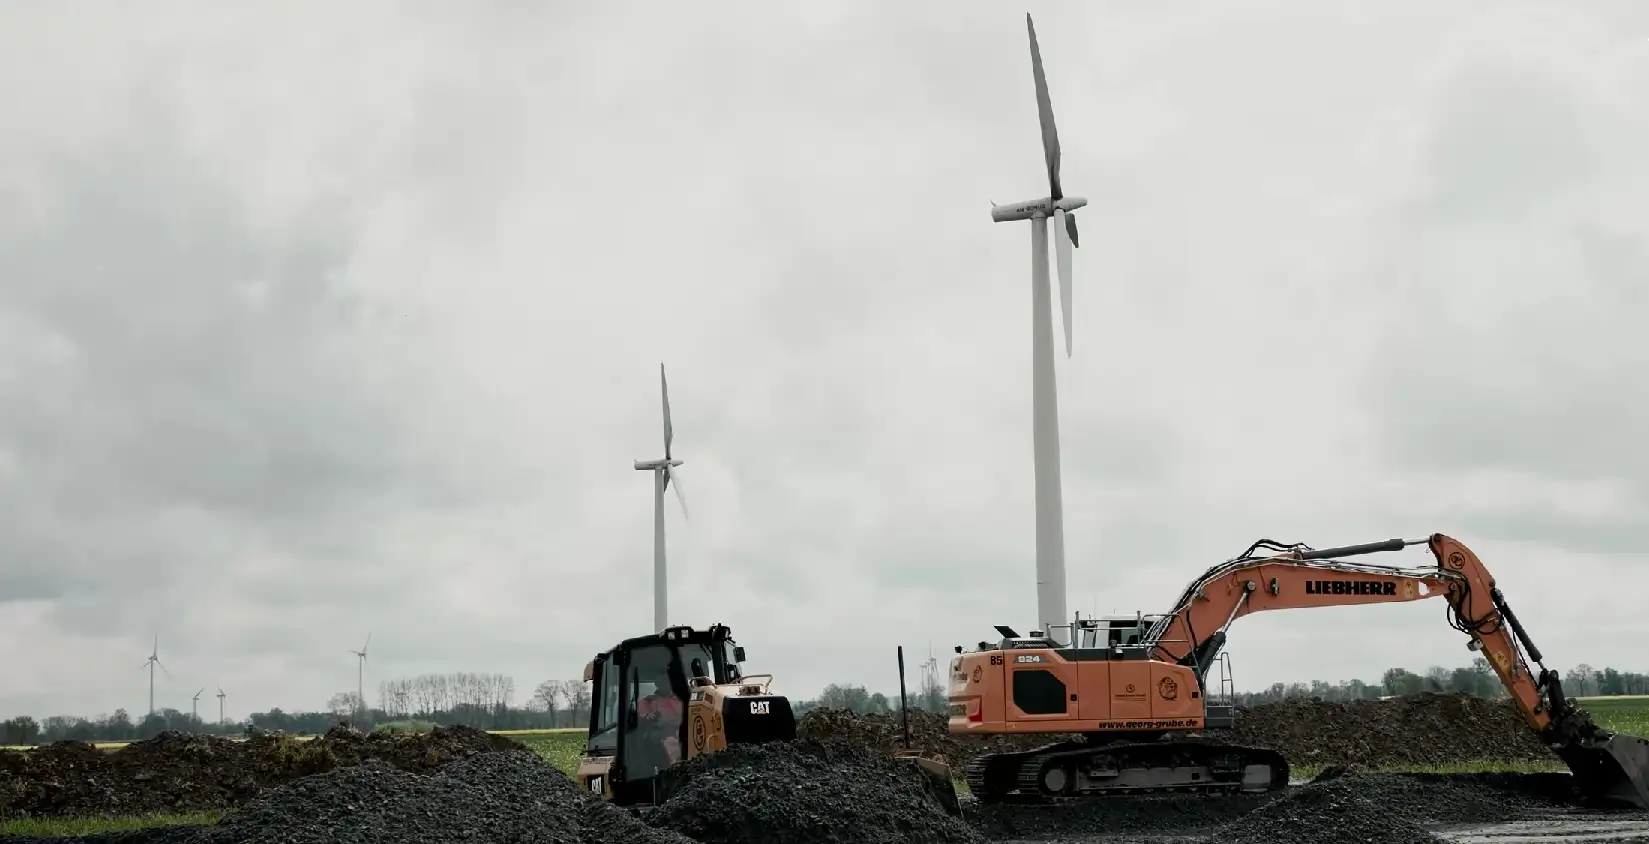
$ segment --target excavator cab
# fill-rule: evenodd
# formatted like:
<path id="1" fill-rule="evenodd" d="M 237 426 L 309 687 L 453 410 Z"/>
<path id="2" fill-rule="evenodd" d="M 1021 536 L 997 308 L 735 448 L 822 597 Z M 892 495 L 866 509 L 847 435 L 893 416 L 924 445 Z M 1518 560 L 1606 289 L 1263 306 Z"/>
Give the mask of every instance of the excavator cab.
<path id="1" fill-rule="evenodd" d="M 664 801 L 681 783 L 666 773 L 678 762 L 736 744 L 792 740 L 797 725 L 788 698 L 770 693 L 771 675 L 745 676 L 740 665 L 745 655 L 724 625 L 715 625 L 704 631 L 681 625 L 655 634 L 628 639 L 599 654 L 585 667 L 585 680 L 592 683 L 591 713 L 586 752 L 577 774 L 579 785 L 620 805 L 652 804 Z"/>

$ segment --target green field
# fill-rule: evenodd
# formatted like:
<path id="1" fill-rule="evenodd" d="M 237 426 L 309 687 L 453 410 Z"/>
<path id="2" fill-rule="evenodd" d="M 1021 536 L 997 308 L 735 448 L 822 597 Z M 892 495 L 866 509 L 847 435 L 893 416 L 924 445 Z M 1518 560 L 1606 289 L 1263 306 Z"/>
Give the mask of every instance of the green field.
<path id="1" fill-rule="evenodd" d="M 50 836 L 73 835 L 167 825 L 214 823 L 222 813 L 198 813 L 183 815 L 160 815 L 132 818 L 55 819 L 22 821 L 0 821 L 0 835 L 19 834 Z M 570 777 L 574 775 L 583 752 L 586 731 L 580 727 L 548 730 L 494 731 L 523 743 Z M 1649 737 L 1649 695 L 1578 699 L 1600 726 L 1612 731 Z M 1383 769 L 1395 772 L 1435 773 L 1469 773 L 1489 771 L 1564 771 L 1562 764 L 1551 765 L 1461 762 L 1456 764 Z M 1307 765 L 1294 767 L 1293 776 L 1307 780 L 1319 772 L 1319 768 Z M 100 743 L 99 747 L 114 748 L 125 743 Z"/>

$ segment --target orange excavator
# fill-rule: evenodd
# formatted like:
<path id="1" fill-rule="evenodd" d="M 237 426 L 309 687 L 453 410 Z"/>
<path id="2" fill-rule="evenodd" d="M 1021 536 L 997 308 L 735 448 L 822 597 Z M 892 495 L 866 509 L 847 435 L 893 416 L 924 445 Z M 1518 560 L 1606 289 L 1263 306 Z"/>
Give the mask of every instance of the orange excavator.
<path id="1" fill-rule="evenodd" d="M 1483 653 L 1528 723 L 1572 771 L 1583 796 L 1649 810 L 1649 740 L 1605 731 L 1563 691 L 1558 671 L 1545 668 L 1542 656 L 1476 555 L 1460 541 L 1438 533 L 1420 541 L 1401 539 L 1321 550 L 1260 540 L 1238 557 L 1214 567 L 1190 584 L 1168 613 L 1122 620 L 1078 619 L 1068 646 L 1037 630 L 1025 637 L 998 625 L 1002 640 L 964 653 L 960 646 L 949 670 L 949 731 L 954 734 L 1033 734 L 1078 736 L 1027 751 L 992 753 L 978 757 L 965 769 L 969 788 L 979 801 L 1072 799 L 1142 792 L 1268 792 L 1288 785 L 1288 760 L 1273 750 L 1217 743 L 1206 731 L 1234 725 L 1234 706 L 1209 703 L 1205 680 L 1221 655 L 1229 626 L 1241 616 L 1259 611 L 1404 602 L 1443 596 L 1450 625 L 1470 637 L 1469 649 Z M 1436 566 L 1402 569 L 1345 560 L 1422 544 L 1430 549 Z"/>

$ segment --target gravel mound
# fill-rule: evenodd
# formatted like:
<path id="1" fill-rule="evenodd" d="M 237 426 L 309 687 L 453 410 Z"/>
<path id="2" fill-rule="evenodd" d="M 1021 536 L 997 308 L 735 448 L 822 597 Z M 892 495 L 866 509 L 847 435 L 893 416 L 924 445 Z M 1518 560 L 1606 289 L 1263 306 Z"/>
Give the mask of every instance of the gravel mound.
<path id="1" fill-rule="evenodd" d="M 620 841 L 690 844 L 686 839 L 642 828 L 628 813 L 578 789 L 564 774 L 529 751 L 481 754 L 426 775 L 403 771 L 376 760 L 300 780 L 266 794 L 207 830 L 193 844 L 350 844 L 354 842 L 494 842 L 534 842 L 538 844 L 605 844 Z"/>
<path id="2" fill-rule="evenodd" d="M 376 759 L 402 770 L 428 771 L 475 754 L 525 748 L 514 740 L 466 727 L 441 727 L 423 735 L 367 735 L 342 726 L 310 741 L 273 734 L 242 741 L 172 731 L 109 752 L 81 742 L 63 742 L 27 751 L 0 751 L 0 817 L 106 816 L 219 810 L 242 805 L 267 789 L 311 775 Z"/>
<path id="3" fill-rule="evenodd" d="M 842 743 L 801 739 L 791 742 L 734 747 L 680 764 L 670 774 L 687 780 L 665 803 L 642 812 L 647 823 L 710 844 L 970 844 L 984 839 L 961 819 L 947 813 L 926 777 L 909 763 L 895 761 L 882 752 Z"/>
<path id="4" fill-rule="evenodd" d="M 1206 840 L 1226 844 L 1287 844 L 1291 842 L 1362 841 L 1374 844 L 1433 844 L 1444 839 L 1427 830 L 1443 825 L 1502 822 L 1546 816 L 1576 805 L 1567 774 L 1518 774 L 1512 773 L 1449 775 L 1365 774 L 1351 771 L 1327 771 L 1325 775 L 1223 826 Z M 1627 812 L 1620 816 L 1649 818 L 1649 813 Z"/>

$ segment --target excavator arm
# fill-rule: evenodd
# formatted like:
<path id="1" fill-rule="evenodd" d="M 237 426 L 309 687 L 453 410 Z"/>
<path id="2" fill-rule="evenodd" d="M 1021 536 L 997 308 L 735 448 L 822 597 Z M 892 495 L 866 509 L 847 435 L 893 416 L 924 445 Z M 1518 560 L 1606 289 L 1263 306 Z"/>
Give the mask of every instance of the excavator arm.
<path id="1" fill-rule="evenodd" d="M 1571 769 L 1583 794 L 1649 809 L 1649 740 L 1610 733 L 1596 726 L 1589 714 L 1564 695 L 1558 671 L 1545 668 L 1541 655 L 1477 556 L 1460 541 L 1439 533 L 1422 540 L 1396 540 L 1317 550 L 1301 545 L 1285 546 L 1263 539 L 1242 555 L 1210 569 L 1187 588 L 1173 608 L 1143 638 L 1156 658 L 1190 667 L 1202 678 L 1225 643 L 1227 627 L 1243 615 L 1268 610 L 1406 602 L 1438 597 L 1447 601 L 1449 625 L 1469 636 L 1469 648 L 1482 652 L 1529 724 Z M 1344 558 L 1394 551 L 1421 544 L 1428 546 L 1436 565 L 1419 568 L 1400 568 L 1353 562 Z"/>

